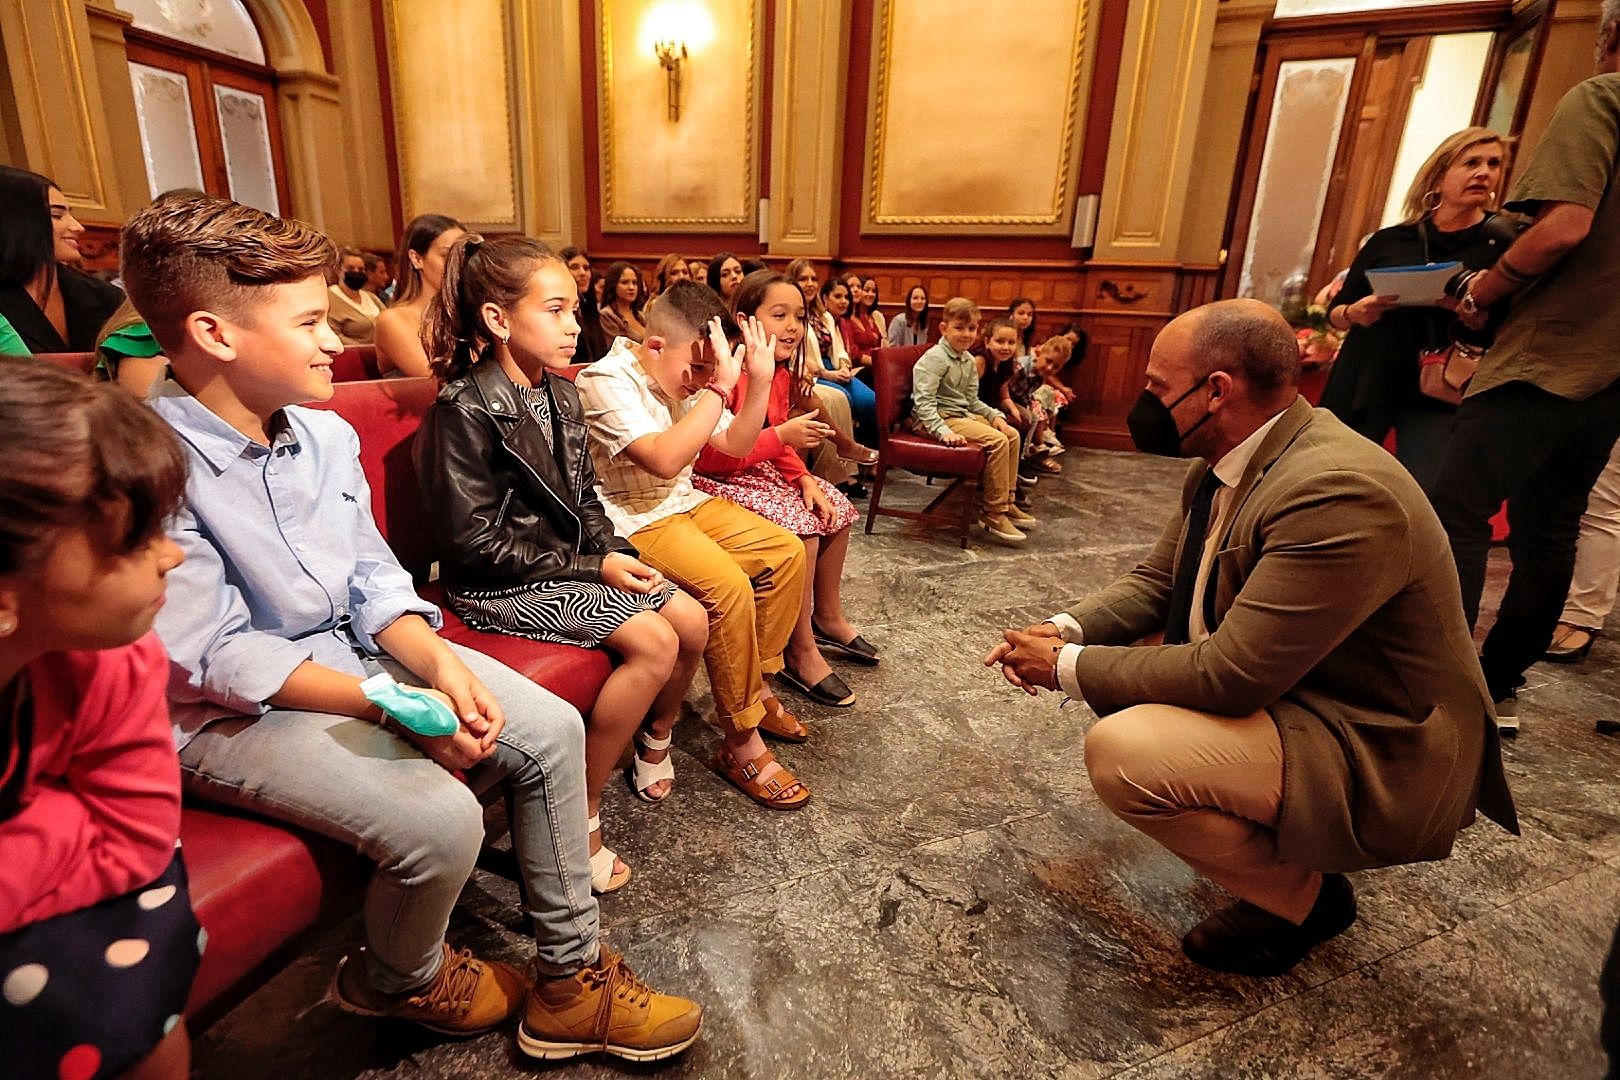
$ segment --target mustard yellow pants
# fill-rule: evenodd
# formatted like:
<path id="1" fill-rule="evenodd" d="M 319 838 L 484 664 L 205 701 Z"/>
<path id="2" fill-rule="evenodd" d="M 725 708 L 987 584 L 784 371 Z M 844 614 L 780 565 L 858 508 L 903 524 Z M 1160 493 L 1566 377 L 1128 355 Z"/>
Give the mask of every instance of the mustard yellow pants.
<path id="1" fill-rule="evenodd" d="M 693 595 L 708 612 L 709 638 L 704 657 L 719 720 L 738 733 L 757 727 L 765 713 L 760 698 L 760 675 L 781 671 L 783 650 L 798 618 L 807 570 L 805 547 L 798 537 L 758 515 L 724 499 L 710 498 L 691 511 L 675 514 L 641 528 L 629 538 L 644 562 Z"/>

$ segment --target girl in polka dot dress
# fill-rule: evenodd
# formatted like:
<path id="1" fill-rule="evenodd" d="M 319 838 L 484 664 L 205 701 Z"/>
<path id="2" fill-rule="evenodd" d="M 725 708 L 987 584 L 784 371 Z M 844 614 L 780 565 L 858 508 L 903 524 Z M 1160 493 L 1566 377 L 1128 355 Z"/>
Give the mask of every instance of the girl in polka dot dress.
<path id="1" fill-rule="evenodd" d="M 165 423 L 123 391 L 34 360 L 8 362 L 0 387 L 0 852 L 0 1072 L 10 1080 L 88 1080 L 93 1077 L 181 1078 L 189 1069 L 189 1044 L 181 1014 L 205 941 L 190 906 L 179 844 L 180 779 L 166 703 L 168 660 L 151 627 L 164 598 L 165 576 L 183 557 L 162 530 L 184 493 L 184 464 L 178 444 Z"/>

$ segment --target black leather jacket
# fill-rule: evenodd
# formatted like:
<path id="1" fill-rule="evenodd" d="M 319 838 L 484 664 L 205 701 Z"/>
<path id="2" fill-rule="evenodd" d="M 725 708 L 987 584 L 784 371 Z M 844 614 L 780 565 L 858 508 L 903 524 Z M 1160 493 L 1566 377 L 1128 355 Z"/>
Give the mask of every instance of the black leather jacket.
<path id="1" fill-rule="evenodd" d="M 602 557 L 610 552 L 637 553 L 629 542 L 617 536 L 597 497 L 583 409 L 573 383 L 548 373 L 555 455 L 547 444 L 543 430 L 496 359 L 486 357 L 466 375 L 445 385 L 424 418 L 414 443 L 413 454 L 440 562 L 440 578 L 449 590 L 509 588 L 548 579 L 600 580 Z"/>

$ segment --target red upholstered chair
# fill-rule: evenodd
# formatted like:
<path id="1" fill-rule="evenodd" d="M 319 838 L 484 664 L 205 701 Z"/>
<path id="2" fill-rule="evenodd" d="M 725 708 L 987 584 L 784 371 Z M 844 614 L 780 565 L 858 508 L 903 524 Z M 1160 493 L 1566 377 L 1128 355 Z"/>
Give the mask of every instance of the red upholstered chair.
<path id="1" fill-rule="evenodd" d="M 347 347 L 333 359 L 332 376 L 334 383 L 343 383 L 379 379 L 381 375 L 376 356 L 376 345 L 357 345 Z"/>
<path id="2" fill-rule="evenodd" d="M 900 425 L 909 407 L 912 370 L 927 347 L 912 346 L 880 349 L 876 352 L 873 369 L 879 439 L 879 454 L 864 532 L 872 533 L 876 517 L 881 514 L 957 527 L 961 546 L 965 549 L 978 504 L 979 477 L 985 461 L 984 450 L 972 444 L 958 447 L 947 446 L 927 436 L 914 434 Z M 900 468 L 930 478 L 947 478 L 952 481 L 922 512 L 879 507 L 887 471 L 891 468 Z M 962 515 L 955 519 L 938 511 L 941 505 L 960 488 L 964 488 Z"/>
<path id="3" fill-rule="evenodd" d="M 87 375 L 93 374 L 97 360 L 96 353 L 92 352 L 46 353 L 34 354 L 35 358 L 55 365 Z"/>
<path id="4" fill-rule="evenodd" d="M 181 834 L 193 909 L 210 938 L 185 1009 L 195 1031 L 225 1012 L 250 990 L 294 955 L 304 935 L 330 917 L 351 907 L 369 877 L 370 865 L 342 844 L 268 820 L 187 802 L 182 809 Z"/>

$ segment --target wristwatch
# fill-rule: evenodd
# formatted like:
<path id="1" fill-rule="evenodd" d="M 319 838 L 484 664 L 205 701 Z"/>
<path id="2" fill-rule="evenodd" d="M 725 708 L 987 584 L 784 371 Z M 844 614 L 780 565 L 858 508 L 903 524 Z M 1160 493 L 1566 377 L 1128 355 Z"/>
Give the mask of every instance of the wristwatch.
<path id="1" fill-rule="evenodd" d="M 1464 314 L 1471 317 L 1476 316 L 1481 313 L 1481 308 L 1477 304 L 1471 291 L 1464 293 L 1459 303 L 1459 311 Z"/>

